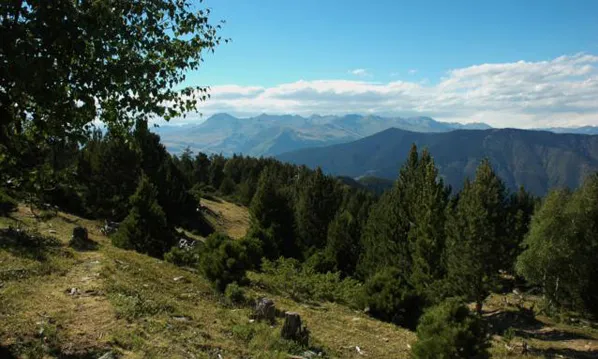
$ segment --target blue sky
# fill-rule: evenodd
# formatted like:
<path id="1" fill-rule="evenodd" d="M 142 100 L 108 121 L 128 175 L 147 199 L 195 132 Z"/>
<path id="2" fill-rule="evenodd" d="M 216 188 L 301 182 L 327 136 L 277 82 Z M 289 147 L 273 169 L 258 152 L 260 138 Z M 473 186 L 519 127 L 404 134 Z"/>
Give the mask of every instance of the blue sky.
<path id="1" fill-rule="evenodd" d="M 206 114 L 223 111 L 244 115 L 260 113 L 341 113 L 345 111 L 389 115 L 428 115 L 439 119 L 464 122 L 485 121 L 497 126 L 528 127 L 540 125 L 598 125 L 598 108 L 588 103 L 593 94 L 598 96 L 598 1 L 533 1 L 529 0 L 507 1 L 393 1 L 381 0 L 365 1 L 307 0 L 297 1 L 275 0 L 207 0 L 203 3 L 213 9 L 212 20 L 227 20 L 221 34 L 232 39 L 231 43 L 219 47 L 214 54 L 206 54 L 203 68 L 189 75 L 187 84 L 212 86 L 214 99 L 201 110 Z M 514 101 L 491 105 L 495 98 Z M 372 102 L 372 93 L 382 97 Z M 510 91 L 505 92 L 505 81 Z"/>

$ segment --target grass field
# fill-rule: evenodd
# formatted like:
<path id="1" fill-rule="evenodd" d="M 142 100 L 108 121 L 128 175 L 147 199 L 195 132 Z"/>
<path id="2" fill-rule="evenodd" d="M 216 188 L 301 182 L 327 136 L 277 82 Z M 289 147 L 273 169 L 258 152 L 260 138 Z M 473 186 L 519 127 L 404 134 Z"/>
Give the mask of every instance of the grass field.
<path id="1" fill-rule="evenodd" d="M 100 234 L 99 223 L 60 213 L 55 217 L 41 221 L 36 220 L 26 207 L 20 207 L 10 218 L 0 218 L 0 229 L 10 226 L 35 230 L 50 238 L 28 247 L 5 236 L 0 239 L 0 358 L 97 358 L 108 351 L 125 358 L 289 358 L 291 354 L 301 356 L 306 349 L 322 353 L 323 357 L 354 358 L 409 358 L 409 346 L 416 340 L 413 332 L 369 318 L 361 312 L 333 303 L 306 304 L 266 292 L 256 286 L 247 288 L 246 295 L 250 298 L 265 296 L 273 299 L 279 309 L 299 312 L 310 331 L 310 349 L 279 338 L 281 322 L 274 326 L 250 321 L 251 307 L 245 306 L 233 307 L 212 290 L 208 282 L 199 275 L 154 258 L 112 247 L 109 239 Z M 585 325 L 557 324 L 544 317 L 524 321 L 514 304 L 516 300 L 512 295 L 504 296 L 493 295 L 486 305 L 488 320 L 497 327 L 512 327 L 511 347 L 526 340 L 531 349 L 526 358 L 594 358 L 598 357 L 598 332 Z M 222 217 L 221 229 L 240 238 L 248 223 L 246 209 L 225 203 L 204 203 Z M 85 226 L 98 248 L 88 251 L 76 251 L 67 246 L 75 225 Z M 492 351 L 494 357 L 514 358 L 519 356 L 507 350 L 504 336 L 495 335 Z M 526 303 L 532 303 L 535 298 L 529 296 Z"/>

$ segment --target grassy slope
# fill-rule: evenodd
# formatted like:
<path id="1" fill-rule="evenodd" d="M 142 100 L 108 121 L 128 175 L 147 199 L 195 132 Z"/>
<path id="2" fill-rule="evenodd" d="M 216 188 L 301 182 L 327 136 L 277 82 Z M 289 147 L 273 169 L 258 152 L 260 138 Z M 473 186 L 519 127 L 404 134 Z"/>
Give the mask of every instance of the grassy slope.
<path id="1" fill-rule="evenodd" d="M 209 222 L 212 224 L 216 231 L 225 233 L 234 239 L 238 239 L 244 237 L 249 227 L 249 223 L 250 221 L 247 209 L 236 204 L 222 200 L 218 201 L 202 199 L 201 204 L 209 210 L 204 212 L 204 213 Z"/>
<path id="2" fill-rule="evenodd" d="M 61 213 L 48 221 L 35 221 L 24 206 L 10 218 L 0 218 L 0 228 L 11 225 L 38 229 L 42 234 L 51 234 L 60 240 L 59 245 L 42 248 L 35 257 L 0 238 L 0 357 L 8 357 L 7 350 L 19 353 L 19 357 L 36 357 L 96 358 L 110 349 L 127 358 L 157 357 L 184 358 L 227 358 L 287 358 L 289 353 L 301 353 L 301 349 L 279 339 L 280 323 L 276 326 L 249 322 L 250 307 L 228 307 L 201 276 L 156 259 L 112 247 L 108 238 L 101 235 L 97 223 Z M 327 303 L 316 306 L 296 302 L 252 287 L 247 290 L 250 297 L 267 296 L 273 299 L 280 309 L 299 312 L 311 331 L 312 347 L 324 350 L 329 357 L 357 358 L 356 345 L 370 358 L 408 358 L 410 345 L 416 339 L 413 333 L 395 326 L 377 321 L 343 306 Z M 529 342 L 532 352 L 528 357 L 551 357 L 598 358 L 598 330 L 554 323 L 544 316 L 531 321 L 521 321 L 515 308 L 513 295 L 502 296 L 494 295 L 486 303 L 487 317 L 497 326 L 517 328 L 513 343 Z M 221 203 L 219 208 L 207 203 L 220 217 L 229 233 L 241 234 L 247 214 L 244 208 Z M 97 251 L 78 252 L 68 248 L 67 243 L 74 225 L 83 225 L 89 229 L 91 238 L 99 244 Z M 518 357 L 508 353 L 501 336 L 494 336 L 492 352 L 494 357 Z"/>
<path id="3" fill-rule="evenodd" d="M 232 308 L 225 305 L 202 277 L 157 259 L 112 247 L 108 238 L 101 235 L 97 223 L 61 213 L 51 220 L 40 222 L 33 219 L 26 208 L 22 207 L 10 218 L 0 218 L 0 229 L 9 225 L 36 228 L 46 236 L 51 231 L 61 242 L 59 246 L 46 249 L 44 258 L 33 259 L 9 246 L 0 246 L 0 358 L 8 350 L 19 353 L 19 357 L 46 357 L 94 358 L 109 350 L 117 351 L 127 358 L 155 357 L 160 358 L 212 358 L 221 354 L 223 358 L 286 358 L 288 352 L 298 351 L 292 344 L 277 339 L 281 323 L 274 327 L 249 322 L 250 309 L 246 307 Z M 342 306 L 328 303 L 312 307 L 250 288 L 247 295 L 254 297 L 265 295 L 273 298 L 279 309 L 298 311 L 311 331 L 312 346 L 323 349 L 330 357 L 360 357 L 354 348 L 357 344 L 371 357 L 408 357 L 408 344 L 414 340 L 414 334 L 395 326 L 377 321 Z M 88 228 L 91 238 L 99 244 L 97 251 L 77 252 L 66 246 L 74 225 L 83 225 Z"/>

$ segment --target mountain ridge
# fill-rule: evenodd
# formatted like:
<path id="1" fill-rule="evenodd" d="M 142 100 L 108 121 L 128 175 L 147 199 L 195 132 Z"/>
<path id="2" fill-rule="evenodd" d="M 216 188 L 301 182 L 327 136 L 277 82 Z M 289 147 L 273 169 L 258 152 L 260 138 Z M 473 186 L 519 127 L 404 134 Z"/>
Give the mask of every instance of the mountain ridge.
<path id="1" fill-rule="evenodd" d="M 517 129 L 462 130 L 440 133 L 422 133 L 392 128 L 353 142 L 318 148 L 299 150 L 275 156 L 279 160 L 314 168 L 319 166 L 326 172 L 334 175 L 351 177 L 372 176 L 389 179 L 394 179 L 412 144 L 429 149 L 436 162 L 442 178 L 454 188 L 461 188 L 465 178 L 472 178 L 478 164 L 484 158 L 489 158 L 500 176 L 509 188 L 515 189 L 522 185 L 536 195 L 545 194 L 551 187 L 577 187 L 586 175 L 598 170 L 598 135 L 558 134 L 547 131 L 521 130 Z"/>
<path id="2" fill-rule="evenodd" d="M 489 129 L 493 127 L 481 122 L 465 124 L 454 122 L 442 122 L 426 116 L 408 117 L 387 117 L 372 115 L 349 114 L 340 116 L 315 114 L 307 117 L 296 115 L 275 115 L 261 114 L 253 117 L 239 118 L 226 113 L 218 113 L 211 116 L 201 123 L 178 126 L 167 125 L 154 129 L 161 137 L 170 152 L 177 154 L 183 152 L 187 147 L 196 152 L 218 153 L 227 156 L 238 154 L 257 156 L 275 156 L 286 152 L 309 147 L 320 147 L 340 143 L 350 142 L 382 131 L 393 127 L 416 132 L 446 132 L 464 129 L 468 130 Z M 566 128 L 558 127 L 539 130 L 563 133 L 598 134 L 598 127 L 585 126 L 576 128 Z"/>

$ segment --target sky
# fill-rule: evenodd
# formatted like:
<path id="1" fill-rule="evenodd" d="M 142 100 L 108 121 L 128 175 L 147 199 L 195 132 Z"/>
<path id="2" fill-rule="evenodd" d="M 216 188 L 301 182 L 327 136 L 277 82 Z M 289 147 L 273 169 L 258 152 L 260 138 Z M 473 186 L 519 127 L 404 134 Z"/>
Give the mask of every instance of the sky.
<path id="1" fill-rule="evenodd" d="M 365 1 L 341 0 L 205 0 L 202 6 L 211 7 L 211 21 L 226 20 L 220 35 L 233 41 L 217 47 L 214 54 L 205 53 L 205 62 L 199 70 L 189 74 L 185 85 L 210 86 L 212 98 L 199 107 L 204 118 L 215 113 L 226 112 L 239 116 L 251 116 L 259 114 L 339 115 L 352 113 L 388 116 L 429 116 L 439 121 L 484 122 L 496 127 L 535 128 L 539 127 L 598 125 L 598 0 L 494 0 L 430 0 L 426 1 L 378 0 Z M 186 122 L 199 119 L 198 115 L 191 115 Z"/>

